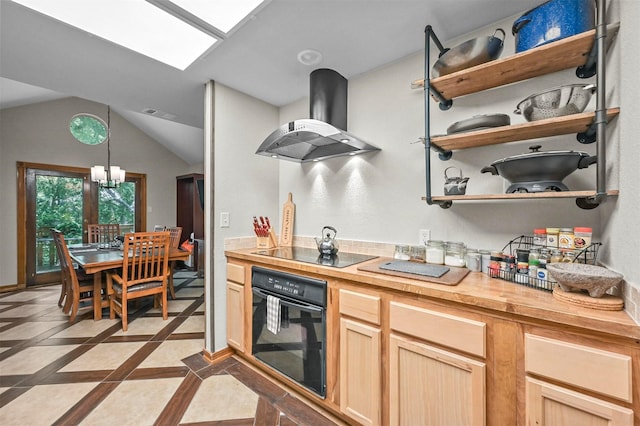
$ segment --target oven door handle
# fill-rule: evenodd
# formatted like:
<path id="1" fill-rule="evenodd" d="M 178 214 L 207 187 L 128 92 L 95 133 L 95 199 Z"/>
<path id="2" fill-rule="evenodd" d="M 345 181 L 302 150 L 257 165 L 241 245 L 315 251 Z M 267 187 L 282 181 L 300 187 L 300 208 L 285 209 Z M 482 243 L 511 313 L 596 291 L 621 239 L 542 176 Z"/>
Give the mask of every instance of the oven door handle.
<path id="1" fill-rule="evenodd" d="M 315 312 L 322 312 L 324 308 L 302 302 L 295 302 L 287 298 L 283 298 L 282 296 L 266 292 L 259 288 L 253 287 L 252 292 L 266 299 L 267 296 L 270 295 L 279 298 L 281 305 L 285 306 L 298 308 L 306 311 Z"/>

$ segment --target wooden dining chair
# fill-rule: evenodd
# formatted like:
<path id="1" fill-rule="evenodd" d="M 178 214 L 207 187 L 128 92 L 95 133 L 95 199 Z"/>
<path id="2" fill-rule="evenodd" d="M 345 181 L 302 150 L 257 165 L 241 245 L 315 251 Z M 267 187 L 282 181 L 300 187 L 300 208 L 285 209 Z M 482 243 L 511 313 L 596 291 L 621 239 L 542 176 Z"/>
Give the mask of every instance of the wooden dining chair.
<path id="1" fill-rule="evenodd" d="M 170 235 L 170 247 L 173 248 L 178 249 L 180 245 L 180 241 L 182 233 L 182 227 L 167 227 L 166 229 Z M 176 296 L 175 293 L 173 275 L 174 271 L 175 261 L 171 261 L 169 264 L 169 279 L 168 284 L 170 297 L 175 300 Z"/>
<path id="2" fill-rule="evenodd" d="M 53 228 L 51 232 L 58 255 L 59 261 L 61 268 L 61 298 L 59 306 L 64 298 L 63 313 L 70 314 L 69 321 L 74 322 L 81 302 L 88 301 L 93 307 L 93 293 L 94 289 L 93 278 L 81 272 L 77 271 L 72 261 L 63 233 Z"/>
<path id="3" fill-rule="evenodd" d="M 110 318 L 114 320 L 117 313 L 121 318 L 123 332 L 128 330 L 128 301 L 139 298 L 150 296 L 159 297 L 162 310 L 162 315 L 164 320 L 168 319 L 167 302 L 167 295 L 169 244 L 170 239 L 169 232 L 139 232 L 126 234 L 123 249 L 124 258 L 122 272 L 113 271 L 107 272 L 107 291 L 109 298 Z"/>
<path id="4" fill-rule="evenodd" d="M 98 243 L 104 245 L 110 244 L 114 240 L 116 236 L 120 235 L 120 224 L 88 224 L 88 243 Z"/>

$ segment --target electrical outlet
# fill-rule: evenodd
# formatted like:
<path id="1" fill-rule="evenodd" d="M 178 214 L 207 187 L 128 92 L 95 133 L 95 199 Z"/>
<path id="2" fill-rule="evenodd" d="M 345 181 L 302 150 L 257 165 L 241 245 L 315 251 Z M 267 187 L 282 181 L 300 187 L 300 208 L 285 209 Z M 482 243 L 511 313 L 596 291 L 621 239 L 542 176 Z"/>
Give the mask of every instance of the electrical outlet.
<path id="1" fill-rule="evenodd" d="M 426 245 L 428 240 L 430 240 L 430 230 L 426 229 L 420 229 L 419 232 L 418 236 L 419 240 L 419 244 Z"/>
<path id="2" fill-rule="evenodd" d="M 221 212 L 220 215 L 220 227 L 223 228 L 228 228 L 230 225 L 230 216 L 229 212 Z"/>

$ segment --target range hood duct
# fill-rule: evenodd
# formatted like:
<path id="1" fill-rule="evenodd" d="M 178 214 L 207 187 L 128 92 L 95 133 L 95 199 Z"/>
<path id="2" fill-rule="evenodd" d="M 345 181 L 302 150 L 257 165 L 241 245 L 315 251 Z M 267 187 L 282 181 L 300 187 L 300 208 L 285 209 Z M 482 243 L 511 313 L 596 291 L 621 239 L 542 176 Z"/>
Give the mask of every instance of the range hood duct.
<path id="1" fill-rule="evenodd" d="M 307 162 L 323 160 L 334 157 L 360 154 L 380 149 L 346 132 L 347 124 L 347 80 L 336 71 L 328 69 L 317 69 L 310 73 L 310 119 L 303 119 L 292 121 L 281 126 L 267 137 L 257 150 L 256 154 L 297 162 Z"/>

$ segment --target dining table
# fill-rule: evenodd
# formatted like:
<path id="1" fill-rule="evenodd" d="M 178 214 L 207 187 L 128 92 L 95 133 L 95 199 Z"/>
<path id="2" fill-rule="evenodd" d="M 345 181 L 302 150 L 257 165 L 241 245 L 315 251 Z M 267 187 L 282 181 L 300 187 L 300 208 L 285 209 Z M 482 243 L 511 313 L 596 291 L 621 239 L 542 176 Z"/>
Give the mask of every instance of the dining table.
<path id="1" fill-rule="evenodd" d="M 85 271 L 85 273 L 93 275 L 93 300 L 94 320 L 102 320 L 102 309 L 108 306 L 108 299 L 102 297 L 102 272 L 123 267 L 124 259 L 123 251 L 118 248 L 104 248 L 93 245 L 69 245 L 69 251 L 70 255 L 74 262 Z M 176 261 L 187 260 L 191 254 L 190 252 L 179 248 L 170 248 L 169 255 L 169 263 L 171 264 Z M 168 285 L 172 285 L 173 277 L 173 268 L 169 268 L 169 280 Z"/>

